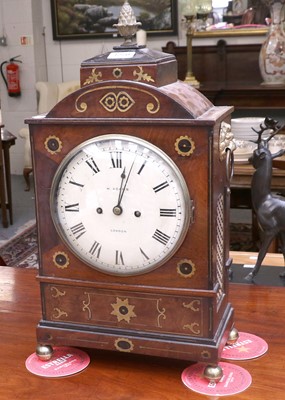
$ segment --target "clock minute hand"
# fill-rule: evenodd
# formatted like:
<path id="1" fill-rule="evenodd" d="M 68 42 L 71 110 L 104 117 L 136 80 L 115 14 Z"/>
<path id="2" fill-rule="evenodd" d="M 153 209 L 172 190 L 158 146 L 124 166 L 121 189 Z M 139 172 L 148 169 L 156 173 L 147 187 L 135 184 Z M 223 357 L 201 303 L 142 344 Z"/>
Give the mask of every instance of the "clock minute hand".
<path id="1" fill-rule="evenodd" d="M 118 205 L 120 206 L 123 196 L 125 192 L 126 187 L 131 173 L 134 163 L 134 160 L 130 168 L 125 184 L 121 193 L 120 193 Z"/>
<path id="2" fill-rule="evenodd" d="M 117 203 L 119 206 L 120 202 L 121 194 L 122 192 L 123 182 L 126 177 L 125 171 L 126 169 L 125 167 L 121 175 L 121 180 L 119 192 Z"/>
<path id="3" fill-rule="evenodd" d="M 123 211 L 122 207 L 121 206 L 122 199 L 125 192 L 126 188 L 131 172 L 134 165 L 134 160 L 131 166 L 129 171 L 123 188 L 122 189 L 123 182 L 126 176 L 125 175 L 125 168 L 121 176 L 122 179 L 119 193 L 118 202 L 116 206 L 113 209 L 114 214 L 119 215 L 121 215 Z"/>

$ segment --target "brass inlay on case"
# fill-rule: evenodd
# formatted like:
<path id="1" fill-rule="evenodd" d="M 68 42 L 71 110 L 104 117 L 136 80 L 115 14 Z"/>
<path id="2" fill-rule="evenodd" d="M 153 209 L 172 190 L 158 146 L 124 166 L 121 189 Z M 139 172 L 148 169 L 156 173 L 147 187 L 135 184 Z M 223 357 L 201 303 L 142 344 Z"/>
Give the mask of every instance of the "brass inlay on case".
<path id="1" fill-rule="evenodd" d="M 233 134 L 231 129 L 231 125 L 223 121 L 221 124 L 220 131 L 219 143 L 220 159 L 221 161 L 225 159 L 226 157 L 227 150 L 229 150 L 232 152 L 236 149 L 236 145 L 234 141 L 234 134 Z"/>
<path id="2" fill-rule="evenodd" d="M 113 73 L 112 73 L 115 78 L 118 79 L 122 77 L 123 73 L 122 69 L 117 67 L 118 68 L 114 68 Z"/>
<path id="3" fill-rule="evenodd" d="M 208 351 L 205 350 L 201 352 L 201 357 L 206 360 L 206 359 L 210 359 L 211 355 L 212 354 Z"/>
<path id="4" fill-rule="evenodd" d="M 115 344 L 114 342 L 116 350 L 123 352 L 130 352 L 134 350 L 134 345 L 131 340 L 123 338 L 118 338 L 117 340 L 116 338 Z"/>
<path id="5" fill-rule="evenodd" d="M 87 295 L 88 300 L 86 301 L 81 302 L 83 303 L 82 311 L 87 311 L 88 313 L 88 319 L 91 320 L 92 314 L 91 310 L 89 306 L 90 306 L 91 302 L 90 294 L 87 292 L 83 293 L 86 295 Z"/>
<path id="6" fill-rule="evenodd" d="M 104 91 L 104 92 L 109 89 L 109 90 L 114 91 L 114 89 L 121 89 L 125 91 L 128 90 L 135 92 L 143 93 L 150 97 L 153 100 L 146 104 L 146 109 L 148 113 L 152 114 L 156 114 L 160 109 L 160 103 L 158 98 L 148 91 L 147 90 L 139 89 L 138 88 L 120 85 L 114 85 L 116 86 L 111 86 L 107 87 L 105 86 L 102 88 L 94 88 L 87 90 L 83 93 L 79 95 L 75 101 L 75 108 L 77 112 L 82 113 L 86 112 L 88 108 L 88 105 L 86 101 L 83 101 L 84 96 L 88 95 L 97 91 Z M 94 104 L 94 100 L 93 98 L 92 104 Z M 109 112 L 113 111 L 108 109 Z M 108 95 L 106 93 L 104 97 Z M 118 96 L 117 93 L 116 96 Z"/>
<path id="7" fill-rule="evenodd" d="M 102 72 L 96 72 L 96 68 L 93 68 L 91 72 L 91 75 L 87 78 L 83 84 L 83 86 L 86 85 L 91 84 L 95 82 L 101 82 L 102 80 Z"/>
<path id="8" fill-rule="evenodd" d="M 165 308 L 159 309 L 159 303 L 161 300 L 162 299 L 158 299 L 157 302 L 157 310 L 159 314 L 157 318 L 157 323 L 158 327 L 160 327 L 161 329 L 162 325 L 161 326 L 160 322 L 161 317 L 164 321 L 166 319 L 166 315 L 165 314 L 166 310 Z"/>
<path id="9" fill-rule="evenodd" d="M 53 317 L 54 319 L 58 319 L 64 316 L 67 317 L 68 317 L 68 313 L 59 309 L 60 308 L 54 308 L 54 312 Z"/>
<path id="10" fill-rule="evenodd" d="M 56 136 L 55 135 L 51 135 L 45 140 L 44 145 L 46 149 L 50 154 L 54 155 L 61 152 L 62 148 L 62 143 L 60 139 Z"/>
<path id="11" fill-rule="evenodd" d="M 123 91 L 122 91 L 117 94 L 113 92 L 110 92 L 104 95 L 102 99 L 100 100 L 100 104 L 109 112 L 113 112 L 117 110 L 121 112 L 127 112 L 135 103 L 135 102 L 127 92 Z"/>
<path id="12" fill-rule="evenodd" d="M 199 312 L 200 310 L 201 301 L 196 299 L 191 302 L 187 304 L 185 303 L 183 303 L 183 307 L 190 309 L 194 312 Z"/>
<path id="13" fill-rule="evenodd" d="M 53 256 L 53 262 L 57 268 L 62 269 L 66 269 L 69 265 L 69 259 L 66 253 L 62 252 L 56 252 Z"/>
<path id="14" fill-rule="evenodd" d="M 62 297 L 66 295 L 66 291 L 60 291 L 57 287 L 53 286 L 50 289 L 51 292 L 55 292 L 52 295 L 53 299 L 54 298 Z"/>
<path id="15" fill-rule="evenodd" d="M 190 260 L 186 259 L 182 259 L 177 265 L 177 271 L 179 275 L 185 278 L 191 278 L 195 275 L 196 269 L 195 264 Z"/>
<path id="16" fill-rule="evenodd" d="M 195 144 L 193 140 L 188 136 L 181 136 L 176 140 L 175 145 L 175 149 L 179 155 L 184 156 L 189 156 L 194 153 L 195 148 Z"/>
<path id="17" fill-rule="evenodd" d="M 201 333 L 200 326 L 200 324 L 196 322 L 192 322 L 194 323 L 184 325 L 183 328 L 184 329 L 190 330 L 193 334 L 198 335 L 202 334 Z"/>
<path id="18" fill-rule="evenodd" d="M 138 66 L 139 70 L 140 71 L 133 71 L 133 76 L 136 77 L 136 76 L 138 77 L 134 80 L 137 81 L 141 81 L 154 82 L 154 80 L 151 76 L 146 73 L 143 72 L 143 68 L 140 66 Z"/>
<path id="19" fill-rule="evenodd" d="M 130 319 L 133 318 L 137 317 L 134 311 L 135 306 L 129 304 L 129 300 L 125 299 L 123 300 L 117 297 L 116 299 L 116 303 L 112 303 L 111 305 L 113 309 L 113 310 L 110 315 L 115 315 L 117 318 L 118 322 L 125 321 L 129 323 L 130 323 Z"/>

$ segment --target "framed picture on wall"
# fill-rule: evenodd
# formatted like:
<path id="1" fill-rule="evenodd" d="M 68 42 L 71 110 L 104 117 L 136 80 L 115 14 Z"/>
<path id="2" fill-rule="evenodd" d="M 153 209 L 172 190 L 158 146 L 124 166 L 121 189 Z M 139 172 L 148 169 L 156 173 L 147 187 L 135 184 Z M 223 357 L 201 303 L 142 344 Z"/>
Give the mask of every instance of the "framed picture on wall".
<path id="1" fill-rule="evenodd" d="M 235 14 L 243 14 L 246 10 L 248 7 L 248 0 L 233 0 L 232 5 L 234 15 Z"/>
<path id="2" fill-rule="evenodd" d="M 117 29 L 112 26 L 118 22 L 118 18 L 125 0 L 51 0 L 51 6 L 53 33 L 53 40 L 72 39 L 78 39 L 102 37 L 118 37 Z M 138 22 L 142 23 L 141 28 L 147 31 L 148 35 L 173 35 L 177 34 L 177 0 L 128 0 L 131 6 Z"/>

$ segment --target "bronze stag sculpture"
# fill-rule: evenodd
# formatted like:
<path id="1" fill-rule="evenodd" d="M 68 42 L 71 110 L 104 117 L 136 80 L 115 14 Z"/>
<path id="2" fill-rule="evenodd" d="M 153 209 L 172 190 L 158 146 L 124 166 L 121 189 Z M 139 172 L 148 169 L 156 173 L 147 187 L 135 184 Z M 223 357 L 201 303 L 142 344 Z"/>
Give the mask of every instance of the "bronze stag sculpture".
<path id="1" fill-rule="evenodd" d="M 251 188 L 252 205 L 253 209 L 256 214 L 258 223 L 261 230 L 261 245 L 256 263 L 252 271 L 244 278 L 248 281 L 252 281 L 257 274 L 264 258 L 271 243 L 274 238 L 279 237 L 281 248 L 285 261 L 285 198 L 271 193 L 272 164 L 272 160 L 285 154 L 285 149 L 281 149 L 273 155 L 269 149 L 269 141 L 277 134 L 280 129 L 278 122 L 267 117 L 260 126 L 260 132 L 253 129 L 258 135 L 258 139 L 256 142 L 258 146 L 254 151 L 249 160 L 255 169 L 252 179 Z M 261 135 L 266 131 L 272 132 L 266 139 Z M 280 277 L 285 277 L 285 272 L 281 272 Z"/>

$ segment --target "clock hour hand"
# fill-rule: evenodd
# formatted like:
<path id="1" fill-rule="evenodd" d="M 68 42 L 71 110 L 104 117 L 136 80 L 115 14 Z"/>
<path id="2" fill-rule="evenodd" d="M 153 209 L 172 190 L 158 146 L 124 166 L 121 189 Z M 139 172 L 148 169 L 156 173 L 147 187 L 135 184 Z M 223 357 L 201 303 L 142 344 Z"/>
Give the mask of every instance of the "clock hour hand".
<path id="1" fill-rule="evenodd" d="M 113 209 L 114 214 L 116 215 L 120 215 L 122 212 L 122 208 L 120 207 L 121 199 L 121 194 L 122 192 L 124 179 L 126 178 L 125 169 L 125 167 L 121 175 L 121 182 L 119 192 L 117 203 L 117 204 Z"/>
<path id="2" fill-rule="evenodd" d="M 128 173 L 127 177 L 126 177 L 125 172 L 125 167 L 122 174 L 121 175 L 121 183 L 119 192 L 118 201 L 117 205 L 113 208 L 113 211 L 115 215 L 121 215 L 123 211 L 122 207 L 121 206 L 122 199 L 125 192 L 128 181 L 134 164 L 134 160 L 133 162 Z M 127 179 L 126 180 L 124 186 L 123 185 L 124 180 L 125 178 Z"/>

